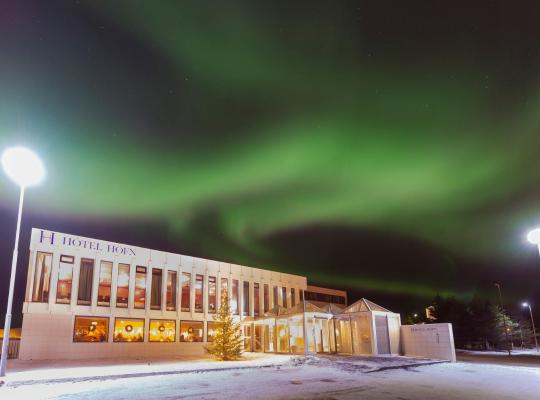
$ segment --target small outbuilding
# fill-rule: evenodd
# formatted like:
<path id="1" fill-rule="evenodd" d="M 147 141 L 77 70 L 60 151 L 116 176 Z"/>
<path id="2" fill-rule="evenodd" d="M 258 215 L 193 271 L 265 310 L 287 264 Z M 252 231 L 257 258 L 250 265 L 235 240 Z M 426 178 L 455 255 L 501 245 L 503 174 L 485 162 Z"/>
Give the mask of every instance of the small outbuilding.
<path id="1" fill-rule="evenodd" d="M 307 338 L 308 353 L 329 353 L 366 355 L 399 354 L 400 316 L 366 299 L 362 299 L 345 308 L 330 303 L 320 307 L 308 301 L 302 301 L 293 307 L 287 309 L 278 305 L 259 318 L 242 320 L 246 351 L 267 352 L 301 354 L 305 353 L 305 338 Z"/>

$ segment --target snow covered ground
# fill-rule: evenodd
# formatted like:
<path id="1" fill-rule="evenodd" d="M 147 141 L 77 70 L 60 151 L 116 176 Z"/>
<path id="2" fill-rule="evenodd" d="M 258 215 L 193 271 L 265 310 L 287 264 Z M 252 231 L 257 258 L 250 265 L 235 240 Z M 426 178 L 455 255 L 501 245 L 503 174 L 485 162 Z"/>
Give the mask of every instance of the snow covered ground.
<path id="1" fill-rule="evenodd" d="M 274 366 L 269 367 L 262 361 L 265 357 L 254 361 L 261 364 L 252 368 L 219 370 L 213 368 L 208 372 L 188 372 L 176 374 L 56 383 L 42 383 L 0 388 L 0 400 L 21 399 L 68 399 L 72 398 L 92 400 L 119 399 L 260 399 L 334 399 L 338 400 L 359 399 L 398 399 L 402 400 L 423 399 L 461 400 L 504 399 L 538 399 L 540 391 L 540 369 L 533 368 L 461 363 L 448 363 L 410 367 L 373 372 L 373 365 L 366 364 L 360 359 L 345 360 L 337 357 L 311 357 L 306 360 L 295 358 L 287 360 L 277 360 Z M 387 366 L 396 366 L 396 360 L 386 359 Z M 375 365 L 382 365 L 374 360 Z"/>

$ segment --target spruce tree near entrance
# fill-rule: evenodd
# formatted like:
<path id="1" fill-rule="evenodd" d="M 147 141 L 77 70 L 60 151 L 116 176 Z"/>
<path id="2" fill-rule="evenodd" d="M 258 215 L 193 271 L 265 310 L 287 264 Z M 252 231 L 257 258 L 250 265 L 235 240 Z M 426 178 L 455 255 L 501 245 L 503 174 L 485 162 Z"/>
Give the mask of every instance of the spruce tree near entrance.
<path id="1" fill-rule="evenodd" d="M 205 351 L 223 361 L 234 360 L 241 357 L 243 349 L 243 342 L 240 322 L 235 322 L 229 303 L 229 299 L 227 291 L 223 291 L 221 298 L 220 306 L 217 314 L 214 318 L 217 326 L 214 333 L 212 342 L 205 346 Z"/>

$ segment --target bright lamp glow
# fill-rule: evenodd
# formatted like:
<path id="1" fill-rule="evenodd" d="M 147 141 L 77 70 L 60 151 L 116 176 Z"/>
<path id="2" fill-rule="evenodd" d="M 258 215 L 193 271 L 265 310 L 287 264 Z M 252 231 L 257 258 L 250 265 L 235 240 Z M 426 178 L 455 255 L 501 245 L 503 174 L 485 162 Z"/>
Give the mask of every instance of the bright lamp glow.
<path id="1" fill-rule="evenodd" d="M 22 187 L 27 187 L 37 185 L 44 179 L 45 173 L 45 169 L 43 163 L 35 153 L 28 149 L 23 147 L 13 147 L 5 150 L 2 155 L 1 162 L 4 170 L 8 177 Z"/>
<path id="2" fill-rule="evenodd" d="M 522 305 L 524 307 L 528 307 L 528 303 L 527 302 L 523 302 Z"/>
<path id="3" fill-rule="evenodd" d="M 537 228 L 530 231 L 527 236 L 527 240 L 531 243 L 534 244 L 540 244 L 540 228 Z"/>

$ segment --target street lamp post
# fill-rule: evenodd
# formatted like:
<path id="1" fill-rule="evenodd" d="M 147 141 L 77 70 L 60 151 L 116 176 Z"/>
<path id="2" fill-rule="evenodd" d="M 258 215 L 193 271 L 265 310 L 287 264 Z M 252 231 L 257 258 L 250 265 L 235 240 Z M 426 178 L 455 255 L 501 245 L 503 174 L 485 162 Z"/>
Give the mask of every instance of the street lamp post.
<path id="1" fill-rule="evenodd" d="M 535 347 L 537 352 L 539 351 L 537 338 L 536 335 L 534 320 L 532 312 L 532 308 L 530 304 L 526 302 L 525 302 L 521 305 L 524 307 L 528 307 L 530 314 L 531 322 L 533 331 L 533 335 L 535 340 Z"/>
<path id="2" fill-rule="evenodd" d="M 503 302 L 502 297 L 501 286 L 499 283 L 495 283 L 495 285 L 498 289 L 499 298 L 502 315 L 503 316 L 503 320 L 505 335 L 506 342 L 508 354 L 511 355 L 511 348 L 508 336 L 508 332 L 509 330 L 507 326 L 506 316 L 504 312 Z"/>
<path id="3" fill-rule="evenodd" d="M 5 320 L 0 363 L 0 377 L 5 376 L 6 371 L 8 347 L 12 315 L 12 305 L 17 262 L 18 252 L 18 245 L 25 188 L 39 184 L 43 179 L 45 175 L 45 169 L 40 159 L 31 151 L 23 147 L 13 147 L 4 151 L 1 160 L 2 166 L 7 176 L 19 185 L 20 191 L 18 213 L 14 246 L 11 269 L 8 298 Z"/>

